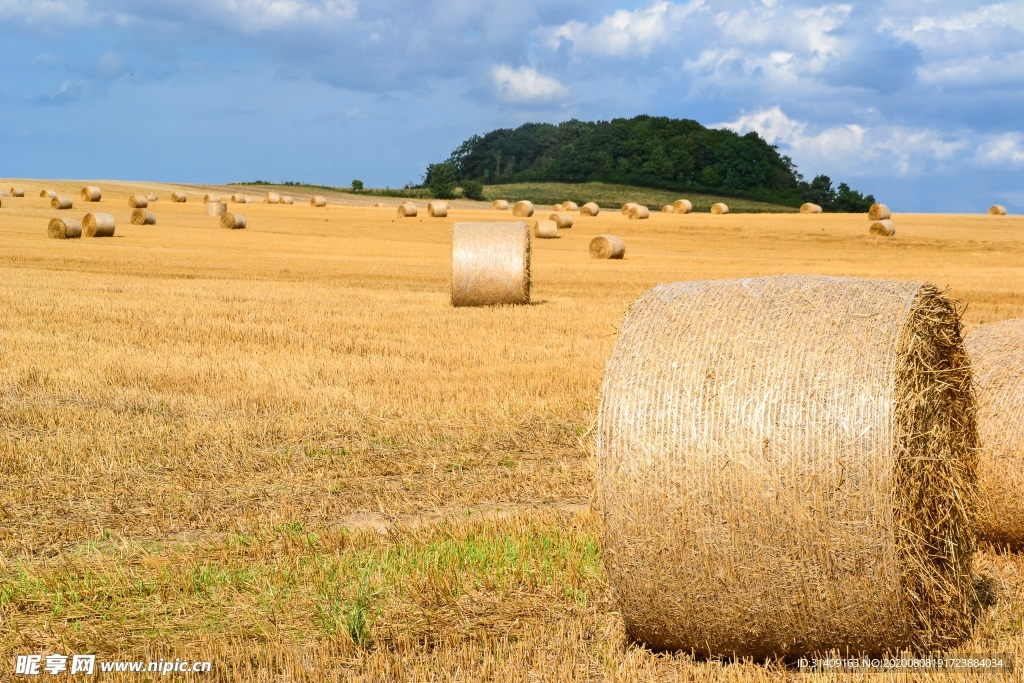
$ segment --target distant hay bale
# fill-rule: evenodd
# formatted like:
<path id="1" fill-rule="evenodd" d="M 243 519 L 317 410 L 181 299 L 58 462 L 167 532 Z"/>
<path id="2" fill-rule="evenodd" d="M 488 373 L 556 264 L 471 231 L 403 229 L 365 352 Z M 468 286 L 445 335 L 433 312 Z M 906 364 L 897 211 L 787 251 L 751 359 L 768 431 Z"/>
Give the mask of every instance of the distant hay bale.
<path id="1" fill-rule="evenodd" d="M 870 234 L 879 235 L 887 237 L 890 237 L 894 235 L 896 230 L 894 223 L 888 219 L 883 219 L 872 222 L 869 229 Z"/>
<path id="2" fill-rule="evenodd" d="M 310 202 L 311 206 L 316 207 L 327 207 L 327 200 L 325 196 L 316 195 L 311 198 Z"/>
<path id="3" fill-rule="evenodd" d="M 961 342 L 959 308 L 931 284 L 808 276 L 783 276 L 747 280 L 681 282 L 656 286 L 633 304 L 618 332 L 603 382 L 596 433 L 597 486 L 606 573 L 629 636 L 653 648 L 759 660 L 826 652 L 869 654 L 947 651 L 967 637 L 980 611 L 972 574 L 977 432 L 970 364 Z"/>
<path id="4" fill-rule="evenodd" d="M 627 213 L 627 218 L 634 220 L 641 219 L 649 219 L 650 215 L 648 207 L 640 204 L 633 204 Z"/>
<path id="5" fill-rule="evenodd" d="M 637 206 L 637 203 L 633 202 L 627 202 L 620 207 L 620 214 L 628 216 L 630 210 Z"/>
<path id="6" fill-rule="evenodd" d="M 993 205 L 989 208 L 988 213 L 989 215 L 1006 216 L 1006 209 L 1001 205 Z"/>
<path id="7" fill-rule="evenodd" d="M 247 195 L 241 194 L 233 194 L 231 197 L 231 203 L 240 203 L 244 204 L 250 201 Z"/>
<path id="8" fill-rule="evenodd" d="M 382 202 L 375 202 L 374 204 L 374 208 L 381 208 L 384 206 Z"/>
<path id="9" fill-rule="evenodd" d="M 562 213 L 554 213 L 549 216 L 550 220 L 554 221 L 559 229 L 567 229 L 572 227 L 574 223 L 573 217 L 570 215 Z"/>
<path id="10" fill-rule="evenodd" d="M 280 198 L 280 203 L 286 205 L 291 205 L 295 203 L 293 197 L 286 195 L 282 195 Z"/>
<path id="11" fill-rule="evenodd" d="M 49 189 L 45 189 L 40 191 L 39 196 L 41 198 L 52 198 L 58 195 L 55 191 Z"/>
<path id="12" fill-rule="evenodd" d="M 171 201 L 177 203 L 186 203 L 187 198 L 184 192 L 178 192 L 176 191 L 171 193 Z"/>
<path id="13" fill-rule="evenodd" d="M 54 218 L 49 221 L 48 228 L 48 237 L 56 239 L 74 239 L 81 238 L 82 234 L 82 225 L 79 221 L 69 218 Z"/>
<path id="14" fill-rule="evenodd" d="M 663 205 L 661 209 L 662 214 L 663 213 L 674 213 L 675 209 L 673 205 Z"/>
<path id="15" fill-rule="evenodd" d="M 448 206 L 446 202 L 440 201 L 433 201 L 428 203 L 428 214 L 432 217 L 446 217 L 448 212 Z"/>
<path id="16" fill-rule="evenodd" d="M 560 211 L 562 207 L 561 203 L 557 203 L 552 205 L 552 211 Z"/>
<path id="17" fill-rule="evenodd" d="M 533 236 L 537 238 L 544 239 L 558 238 L 558 226 L 556 222 L 552 220 L 542 220 L 536 220 L 533 230 Z"/>
<path id="18" fill-rule="evenodd" d="M 411 202 L 407 201 L 400 204 L 397 209 L 397 213 L 398 217 L 416 217 L 418 212 L 416 205 Z"/>
<path id="19" fill-rule="evenodd" d="M 14 186 L 10 188 L 10 197 L 24 197 L 25 190 L 22 187 Z"/>
<path id="20" fill-rule="evenodd" d="M 592 202 L 588 202 L 580 208 L 580 216 L 597 216 L 600 212 L 600 207 L 596 203 Z"/>
<path id="21" fill-rule="evenodd" d="M 115 230 L 115 222 L 114 218 L 111 214 L 103 213 L 87 213 L 82 221 L 83 235 L 87 237 L 110 237 L 114 236 Z"/>
<path id="22" fill-rule="evenodd" d="M 218 217 L 227 212 L 227 204 L 223 202 L 205 202 L 205 212 L 207 216 L 214 217 Z"/>
<path id="23" fill-rule="evenodd" d="M 264 199 L 264 203 L 271 204 L 281 204 L 281 194 L 274 192 L 267 192 Z"/>
<path id="24" fill-rule="evenodd" d="M 711 205 L 710 211 L 711 214 L 720 215 L 729 214 L 729 207 L 725 203 L 719 202 Z"/>
<path id="25" fill-rule="evenodd" d="M 102 195 L 100 188 L 93 186 L 86 186 L 81 189 L 80 196 L 83 201 L 92 202 L 100 202 Z"/>
<path id="26" fill-rule="evenodd" d="M 978 429 L 981 448 L 979 452 L 978 473 L 979 507 L 976 528 L 979 538 L 1000 546 L 1008 546 L 1017 551 L 1024 546 L 1024 422 L 1020 419 L 1024 408 L 1024 319 L 1012 319 L 981 326 L 965 336 L 964 342 L 971 359 L 978 402 Z"/>
<path id="27" fill-rule="evenodd" d="M 152 225 L 156 224 L 156 218 L 154 214 L 142 208 L 135 208 L 131 214 L 131 223 L 134 225 Z"/>
<path id="28" fill-rule="evenodd" d="M 501 199 L 493 201 L 492 208 L 495 210 L 509 210 L 509 202 L 506 200 Z"/>
<path id="29" fill-rule="evenodd" d="M 531 217 L 534 212 L 534 205 L 529 200 L 522 200 L 515 203 L 512 210 L 513 216 L 518 217 Z"/>
<path id="30" fill-rule="evenodd" d="M 685 199 L 677 199 L 673 204 L 675 214 L 676 213 L 688 214 L 693 211 L 692 201 Z"/>
<path id="31" fill-rule="evenodd" d="M 205 194 L 204 197 L 204 203 L 208 204 L 209 203 L 217 203 L 222 201 L 219 195 Z"/>
<path id="32" fill-rule="evenodd" d="M 130 207 L 135 208 L 146 208 L 149 202 L 148 197 L 141 195 L 132 194 L 134 195 L 130 195 L 128 202 Z"/>
<path id="33" fill-rule="evenodd" d="M 800 213 L 817 214 L 822 213 L 822 209 L 819 205 L 812 203 L 808 202 L 801 205 L 799 209 Z"/>
<path id="34" fill-rule="evenodd" d="M 149 202 L 155 202 L 159 199 L 157 194 L 155 193 L 149 193 L 145 196 Z"/>
<path id="35" fill-rule="evenodd" d="M 569 201 L 564 201 L 560 207 L 555 210 L 570 211 L 574 212 L 579 210 L 578 206 L 575 202 Z"/>
<path id="36" fill-rule="evenodd" d="M 221 217 L 221 227 L 229 229 L 242 229 L 246 228 L 246 218 L 240 214 L 229 212 L 225 212 Z"/>
<path id="37" fill-rule="evenodd" d="M 876 202 L 869 207 L 868 216 L 869 220 L 874 221 L 882 220 L 891 218 L 891 213 L 889 209 L 886 205 Z"/>
<path id="38" fill-rule="evenodd" d="M 625 245 L 622 239 L 613 235 L 604 234 L 594 237 L 589 244 L 589 251 L 592 258 L 599 259 L 623 259 L 625 254 Z"/>
<path id="39" fill-rule="evenodd" d="M 57 195 L 50 199 L 51 208 L 59 210 L 65 210 L 73 208 L 73 201 L 71 197 Z"/>
<path id="40" fill-rule="evenodd" d="M 452 271 L 451 302 L 453 306 L 481 306 L 505 304 L 530 304 L 530 272 L 531 242 L 527 225 L 522 222 L 465 222 L 455 224 L 452 233 Z"/>

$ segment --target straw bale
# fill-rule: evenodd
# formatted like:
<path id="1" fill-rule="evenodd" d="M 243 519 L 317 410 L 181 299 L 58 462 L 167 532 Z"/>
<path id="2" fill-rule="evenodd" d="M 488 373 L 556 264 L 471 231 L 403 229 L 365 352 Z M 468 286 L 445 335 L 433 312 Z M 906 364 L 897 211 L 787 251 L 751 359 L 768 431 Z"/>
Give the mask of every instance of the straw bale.
<path id="1" fill-rule="evenodd" d="M 230 212 L 225 212 L 221 217 L 221 227 L 231 229 L 242 229 L 246 228 L 246 221 L 245 217 L 239 214 Z"/>
<path id="2" fill-rule="evenodd" d="M 552 205 L 552 211 L 560 211 L 562 207 L 562 204 L 558 203 Z"/>
<path id="3" fill-rule="evenodd" d="M 176 191 L 171 193 L 171 201 L 177 203 L 185 203 L 187 198 L 184 192 L 178 192 Z"/>
<path id="4" fill-rule="evenodd" d="M 890 237 L 894 235 L 896 230 L 893 222 L 888 219 L 883 219 L 872 222 L 869 229 L 870 234 L 879 235 L 887 237 Z"/>
<path id="5" fill-rule="evenodd" d="M 801 214 L 802 213 L 817 214 L 822 213 L 822 209 L 819 205 L 809 202 L 808 202 L 801 205 L 799 210 Z"/>
<path id="6" fill-rule="evenodd" d="M 291 205 L 295 203 L 293 197 L 286 195 L 281 195 L 280 200 L 280 204 L 287 205 Z"/>
<path id="7" fill-rule="evenodd" d="M 574 212 L 579 210 L 578 206 L 575 202 L 569 201 L 564 201 L 560 207 L 555 210 L 570 211 Z"/>
<path id="8" fill-rule="evenodd" d="M 10 189 L 10 196 L 15 197 L 24 197 L 25 192 L 23 188 L 16 186 L 12 186 Z"/>
<path id="9" fill-rule="evenodd" d="M 382 202 L 375 202 L 374 205 L 375 208 L 381 208 L 384 206 Z"/>
<path id="10" fill-rule="evenodd" d="M 574 223 L 573 217 L 571 215 L 563 213 L 554 213 L 549 216 L 550 220 L 554 221 L 559 229 L 567 229 L 572 227 Z"/>
<path id="11" fill-rule="evenodd" d="M 592 202 L 588 202 L 580 208 L 580 216 L 597 216 L 600 212 L 600 208 L 596 203 Z"/>
<path id="12" fill-rule="evenodd" d="M 493 202 L 492 207 L 495 210 L 509 210 L 510 206 L 507 200 L 500 199 Z"/>
<path id="13" fill-rule="evenodd" d="M 650 215 L 648 207 L 640 204 L 633 204 L 627 213 L 627 218 L 635 220 L 649 219 Z"/>
<path id="14" fill-rule="evenodd" d="M 978 402 L 978 428 L 981 446 L 978 465 L 979 508 L 976 529 L 980 539 L 1018 550 L 1024 548 L 1024 421 L 1020 418 L 1024 412 L 1024 319 L 1012 319 L 981 326 L 965 336 L 965 345 L 971 359 Z"/>
<path id="15" fill-rule="evenodd" d="M 594 237 L 591 241 L 589 245 L 590 254 L 592 258 L 601 259 L 623 259 L 625 254 L 625 245 L 622 239 L 613 235 L 604 234 Z"/>
<path id="16" fill-rule="evenodd" d="M 530 233 L 525 222 L 464 222 L 454 224 L 452 235 L 452 271 L 451 302 L 453 306 L 479 306 L 505 304 L 528 304 L 530 300 L 530 266 L 531 246 Z"/>
<path id="17" fill-rule="evenodd" d="M 446 217 L 448 212 L 448 207 L 446 202 L 440 201 L 433 201 L 428 203 L 428 214 L 432 217 Z"/>
<path id="18" fill-rule="evenodd" d="M 249 203 L 249 196 L 242 194 L 233 194 L 231 197 L 231 203 Z"/>
<path id="19" fill-rule="evenodd" d="M 531 217 L 534 212 L 534 205 L 529 200 L 520 200 L 514 204 L 512 211 L 514 217 Z"/>
<path id="20" fill-rule="evenodd" d="M 56 239 L 75 239 L 82 237 L 82 224 L 77 220 L 69 218 L 54 218 L 49 221 L 48 228 L 48 237 Z"/>
<path id="21" fill-rule="evenodd" d="M 71 197 L 63 196 L 55 196 L 50 199 L 51 208 L 59 210 L 65 210 L 73 208 L 73 201 Z"/>
<path id="22" fill-rule="evenodd" d="M 271 204 L 281 204 L 281 194 L 274 192 L 267 192 L 264 199 L 264 203 Z"/>
<path id="23" fill-rule="evenodd" d="M 216 217 L 221 216 L 227 212 L 227 204 L 223 202 L 205 202 L 205 212 L 207 216 Z"/>
<path id="24" fill-rule="evenodd" d="M 141 195 L 132 194 L 134 195 L 130 195 L 128 202 L 130 207 L 135 208 L 146 208 L 149 202 L 148 197 Z"/>
<path id="25" fill-rule="evenodd" d="M 400 204 L 397 209 L 397 213 L 398 217 L 413 217 L 417 216 L 418 210 L 413 202 L 406 201 Z"/>
<path id="26" fill-rule="evenodd" d="M 83 235 L 87 237 L 110 237 L 114 236 L 115 230 L 115 222 L 114 217 L 109 213 L 87 213 L 84 217 L 82 223 Z"/>
<path id="27" fill-rule="evenodd" d="M 632 209 L 638 205 L 634 202 L 627 202 L 620 207 L 620 211 L 622 215 L 626 215 L 627 216 Z"/>
<path id="28" fill-rule="evenodd" d="M 1006 216 L 1006 209 L 1001 205 L 993 205 L 988 209 L 988 214 L 991 215 Z"/>
<path id="29" fill-rule="evenodd" d="M 101 200 L 102 194 L 100 188 L 93 186 L 86 186 L 81 189 L 80 195 L 82 200 L 90 202 L 97 202 Z"/>
<path id="30" fill-rule="evenodd" d="M 311 206 L 316 207 L 327 207 L 327 200 L 325 196 L 316 195 L 311 198 L 310 202 Z"/>
<path id="31" fill-rule="evenodd" d="M 146 196 L 148 201 L 151 202 L 155 202 L 159 199 L 157 194 L 155 193 L 148 193 Z"/>
<path id="32" fill-rule="evenodd" d="M 673 205 L 663 205 L 661 209 L 662 213 L 674 213 L 675 209 Z"/>
<path id="33" fill-rule="evenodd" d="M 533 228 L 533 236 L 537 238 L 544 239 L 558 238 L 558 224 L 552 220 L 545 220 L 541 219 L 536 221 Z"/>
<path id="34" fill-rule="evenodd" d="M 876 221 L 891 218 L 891 213 L 889 209 L 886 205 L 876 202 L 869 207 L 868 216 L 869 220 Z"/>
<path id="35" fill-rule="evenodd" d="M 142 208 L 135 208 L 131 214 L 131 223 L 134 225 L 154 225 L 156 222 L 156 218 L 154 214 Z"/>
<path id="36" fill-rule="evenodd" d="M 597 476 L 606 572 L 629 635 L 653 648 L 692 651 L 710 657 L 793 658 L 810 653 L 878 654 L 899 651 L 946 651 L 967 637 L 980 611 L 971 570 L 976 544 L 972 528 L 976 509 L 977 414 L 958 307 L 930 284 L 809 276 L 783 276 L 747 280 L 673 283 L 656 286 L 634 303 L 618 333 L 602 386 L 597 432 Z"/>
<path id="37" fill-rule="evenodd" d="M 40 191 L 39 196 L 41 198 L 52 198 L 58 195 L 56 192 L 50 189 L 45 189 Z"/>
<path id="38" fill-rule="evenodd" d="M 713 203 L 710 209 L 710 213 L 717 215 L 723 215 L 729 213 L 729 208 L 726 204 L 721 202 Z"/>
<path id="39" fill-rule="evenodd" d="M 204 203 L 208 204 L 209 203 L 217 203 L 222 201 L 219 195 L 205 194 L 204 197 Z"/>
<path id="40" fill-rule="evenodd" d="M 693 208 L 691 201 L 686 199 L 679 199 L 674 202 L 673 206 L 675 210 L 675 213 L 681 213 L 686 214 L 691 212 Z"/>

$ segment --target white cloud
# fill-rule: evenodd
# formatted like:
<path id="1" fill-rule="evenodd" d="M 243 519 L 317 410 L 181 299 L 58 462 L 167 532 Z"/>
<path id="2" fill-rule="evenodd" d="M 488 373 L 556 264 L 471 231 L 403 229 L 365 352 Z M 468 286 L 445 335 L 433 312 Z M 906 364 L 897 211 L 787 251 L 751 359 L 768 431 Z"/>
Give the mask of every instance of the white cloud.
<path id="1" fill-rule="evenodd" d="M 357 16 L 358 6 L 356 0 L 224 0 L 221 4 L 225 14 L 236 17 L 247 27 L 254 30 L 278 27 L 289 24 L 300 23 L 313 23 L 325 21 L 352 20 Z"/>
<path id="2" fill-rule="evenodd" d="M 90 15 L 89 4 L 87 0 L 0 0 L 0 19 L 17 20 L 30 24 L 44 24 L 75 25 L 88 22 Z"/>
<path id="3" fill-rule="evenodd" d="M 704 0 L 698 0 L 685 4 L 675 4 L 661 0 L 647 7 L 631 11 L 623 9 L 615 11 L 594 26 L 578 21 L 570 21 L 547 32 L 547 42 L 552 49 L 558 49 L 563 42 L 570 43 L 577 54 L 594 54 L 621 57 L 650 54 L 655 47 L 664 43 L 674 35 L 673 31 L 690 15 L 704 6 Z"/>
<path id="4" fill-rule="evenodd" d="M 554 78 L 541 74 L 532 68 L 526 67 L 514 69 L 506 65 L 495 65 L 492 70 L 492 79 L 500 99 L 513 103 L 535 103 L 548 102 L 563 99 L 569 95 L 569 89 Z"/>
<path id="5" fill-rule="evenodd" d="M 979 145 L 975 158 L 976 162 L 985 167 L 1003 168 L 1007 167 L 1018 168 L 1024 167 L 1024 134 L 1017 132 L 1010 132 L 990 138 Z"/>

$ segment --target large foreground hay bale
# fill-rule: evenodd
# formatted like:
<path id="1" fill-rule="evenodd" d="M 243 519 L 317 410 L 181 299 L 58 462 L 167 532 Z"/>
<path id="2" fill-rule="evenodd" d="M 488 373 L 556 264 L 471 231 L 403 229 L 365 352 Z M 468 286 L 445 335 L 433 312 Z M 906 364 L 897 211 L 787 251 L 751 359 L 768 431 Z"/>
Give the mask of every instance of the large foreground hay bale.
<path id="1" fill-rule="evenodd" d="M 575 202 L 569 201 L 564 201 L 561 206 L 559 210 L 566 211 L 570 211 L 574 212 L 579 210 L 578 206 Z"/>
<path id="2" fill-rule="evenodd" d="M 110 237 L 114 236 L 115 230 L 115 222 L 114 218 L 111 214 L 103 213 L 87 213 L 84 217 L 82 223 L 83 235 L 87 237 Z"/>
<path id="3" fill-rule="evenodd" d="M 400 204 L 397 209 L 397 217 L 414 217 L 418 215 L 418 210 L 414 203 L 407 201 Z"/>
<path id="4" fill-rule="evenodd" d="M 221 227 L 229 229 L 242 229 L 246 228 L 246 218 L 240 214 L 230 212 L 226 212 L 221 217 Z"/>
<path id="5" fill-rule="evenodd" d="M 48 237 L 56 239 L 75 239 L 82 237 L 82 225 L 79 221 L 69 218 L 54 218 L 49 221 L 48 228 Z"/>
<path id="6" fill-rule="evenodd" d="M 634 204 L 626 214 L 628 219 L 635 220 L 649 219 L 650 215 L 648 207 L 640 204 Z"/>
<path id="7" fill-rule="evenodd" d="M 509 210 L 509 202 L 506 200 L 501 199 L 493 201 L 492 208 L 495 210 Z"/>
<path id="8" fill-rule="evenodd" d="M 73 208 L 73 201 L 71 197 L 61 196 L 58 195 L 51 198 L 50 202 L 51 208 L 59 210 L 65 210 Z"/>
<path id="9" fill-rule="evenodd" d="M 721 202 L 718 202 L 711 205 L 710 210 L 711 214 L 720 215 L 729 214 L 729 208 L 726 204 Z"/>
<path id="10" fill-rule="evenodd" d="M 580 208 L 580 216 L 597 216 L 600 212 L 600 207 L 596 203 L 592 202 L 588 202 Z"/>
<path id="11" fill-rule="evenodd" d="M 41 198 L 48 198 L 52 199 L 53 197 L 58 196 L 56 192 L 50 189 L 44 189 L 40 191 L 39 196 Z"/>
<path id="12" fill-rule="evenodd" d="M 818 205 L 810 202 L 806 202 L 800 206 L 799 213 L 818 214 L 822 213 L 822 208 Z"/>
<path id="13" fill-rule="evenodd" d="M 131 223 L 134 225 L 154 225 L 156 222 L 156 218 L 154 214 L 142 208 L 135 208 L 131 214 Z"/>
<path id="14" fill-rule="evenodd" d="M 1006 216 L 1006 209 L 1001 205 L 993 205 L 988 209 L 988 214 L 991 215 Z"/>
<path id="15" fill-rule="evenodd" d="M 250 201 L 249 196 L 242 194 L 232 194 L 231 197 L 231 203 L 249 203 Z"/>
<path id="16" fill-rule="evenodd" d="M 876 202 L 869 207 L 868 216 L 869 220 L 874 221 L 882 220 L 891 218 L 891 213 L 889 209 L 886 205 Z"/>
<path id="17" fill-rule="evenodd" d="M 528 304 L 530 300 L 530 267 L 531 245 L 529 230 L 524 222 L 464 222 L 454 224 L 452 235 L 452 271 L 451 302 L 453 306 L 478 306 L 504 304 Z"/>
<path id="18" fill-rule="evenodd" d="M 515 203 L 512 210 L 514 216 L 519 217 L 531 217 L 534 212 L 534 205 L 529 200 L 522 200 Z"/>
<path id="19" fill-rule="evenodd" d="M 679 213 L 686 214 L 691 212 L 693 208 L 691 201 L 686 199 L 677 199 L 673 204 L 674 209 L 675 213 Z"/>
<path id="20" fill-rule="evenodd" d="M 1024 409 L 1024 319 L 1013 319 L 981 326 L 965 336 L 965 345 L 972 362 L 978 405 L 978 428 L 981 446 L 978 467 L 979 509 L 976 528 L 979 538 L 1000 545 L 1020 549 L 1024 546 Z"/>
<path id="21" fill-rule="evenodd" d="M 572 227 L 574 223 L 573 217 L 570 215 L 562 213 L 554 213 L 549 216 L 550 220 L 555 222 L 558 229 L 568 229 Z"/>
<path id="22" fill-rule="evenodd" d="M 182 192 L 175 191 L 171 193 L 171 201 L 177 203 L 185 203 L 187 199 L 186 194 Z"/>
<path id="23" fill-rule="evenodd" d="M 205 212 L 207 216 L 214 217 L 218 217 L 227 212 L 227 204 L 223 202 L 207 202 L 205 205 Z"/>
<path id="24" fill-rule="evenodd" d="M 281 194 L 274 192 L 267 192 L 264 199 L 264 203 L 271 204 L 281 204 Z"/>
<path id="25" fill-rule="evenodd" d="M 889 237 L 893 236 L 895 234 L 896 230 L 894 223 L 888 219 L 883 219 L 872 222 L 869 228 L 869 233 L 871 234 Z"/>
<path id="26" fill-rule="evenodd" d="M 81 189 L 80 196 L 83 201 L 92 202 L 97 202 L 101 200 L 102 194 L 100 188 L 93 186 L 86 186 Z"/>
<path id="27" fill-rule="evenodd" d="M 594 237 L 589 244 L 589 251 L 592 258 L 601 259 L 623 259 L 625 252 L 625 245 L 622 239 L 613 235 L 604 234 Z"/>
<path id="28" fill-rule="evenodd" d="M 25 191 L 22 187 L 12 186 L 10 189 L 10 197 L 24 197 Z"/>
<path id="29" fill-rule="evenodd" d="M 311 206 L 321 208 L 327 206 L 327 200 L 325 196 L 316 195 L 311 198 L 310 202 Z"/>
<path id="30" fill-rule="evenodd" d="M 448 212 L 448 207 L 446 202 L 442 201 L 433 201 L 428 203 L 428 214 L 432 217 L 446 217 Z"/>
<path id="31" fill-rule="evenodd" d="M 135 208 L 146 208 L 149 202 L 148 197 L 141 195 L 131 194 L 128 201 L 130 207 Z"/>
<path id="32" fill-rule="evenodd" d="M 533 230 L 533 236 L 542 239 L 547 239 L 558 238 L 558 226 L 556 222 L 552 220 L 542 220 L 536 220 Z"/>
<path id="33" fill-rule="evenodd" d="M 597 429 L 597 475 L 607 573 L 629 634 L 653 648 L 692 650 L 710 657 L 790 658 L 813 652 L 865 653 L 946 651 L 967 636 L 979 609 L 971 572 L 975 544 L 976 410 L 958 308 L 930 284 L 873 281 L 815 276 L 785 276 L 747 280 L 673 283 L 655 287 L 635 302 L 618 334 L 603 383 Z"/>

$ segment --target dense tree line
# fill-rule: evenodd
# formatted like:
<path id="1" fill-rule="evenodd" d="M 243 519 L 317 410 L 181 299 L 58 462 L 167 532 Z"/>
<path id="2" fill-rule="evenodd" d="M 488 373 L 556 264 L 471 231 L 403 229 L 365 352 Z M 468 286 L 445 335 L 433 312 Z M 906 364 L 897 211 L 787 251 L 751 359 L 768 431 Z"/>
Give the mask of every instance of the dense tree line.
<path id="1" fill-rule="evenodd" d="M 528 123 L 514 129 L 497 129 L 482 136 L 474 135 L 459 146 L 445 162 L 430 165 L 423 183 L 443 193 L 453 191 L 455 182 L 493 184 L 520 182 L 604 182 L 750 198 L 794 206 L 808 200 L 834 211 L 864 211 L 875 200 L 870 194 L 866 197 L 842 183 L 835 189 L 829 176 L 820 175 L 806 183 L 791 160 L 752 131 L 742 136 L 729 130 L 709 129 L 693 120 L 642 116 L 598 122 L 568 121 L 557 125 Z"/>

